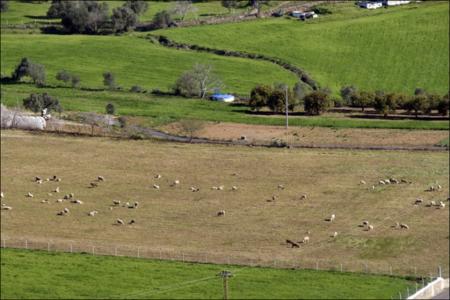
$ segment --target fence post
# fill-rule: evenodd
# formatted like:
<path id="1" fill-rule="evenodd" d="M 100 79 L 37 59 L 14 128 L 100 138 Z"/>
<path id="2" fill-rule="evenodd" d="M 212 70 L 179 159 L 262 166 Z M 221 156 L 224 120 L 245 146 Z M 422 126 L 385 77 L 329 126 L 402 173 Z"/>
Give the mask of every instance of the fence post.
<path id="1" fill-rule="evenodd" d="M 114 251 L 115 254 L 113 255 L 117 256 L 117 246 L 115 246 L 115 253 Z"/>
<path id="2" fill-rule="evenodd" d="M 389 273 L 390 271 L 390 275 L 392 275 L 392 266 L 391 265 L 389 266 L 390 270 Z"/>
<path id="3" fill-rule="evenodd" d="M 414 270 L 414 275 L 417 276 L 417 268 L 415 265 Z"/>
<path id="4" fill-rule="evenodd" d="M 276 260 L 274 258 L 274 262 L 273 265 L 275 269 L 276 267 Z"/>
<path id="5" fill-rule="evenodd" d="M 2 240 L 3 244 L 3 248 L 6 248 L 6 240 L 4 239 Z"/>
<path id="6" fill-rule="evenodd" d="M 184 253 L 182 251 L 182 262 L 185 262 Z"/>
<path id="7" fill-rule="evenodd" d="M 47 242 L 47 247 L 48 245 L 47 249 L 49 253 L 50 251 L 50 242 Z"/>
<path id="8" fill-rule="evenodd" d="M 74 244 L 70 243 L 70 253 L 74 252 L 73 251 L 73 245 Z"/>
<path id="9" fill-rule="evenodd" d="M 230 258 L 231 257 L 227 256 L 227 264 L 230 265 Z"/>
<path id="10" fill-rule="evenodd" d="M 400 291 L 399 294 L 399 299 L 402 299 L 402 296 Z"/>
<path id="11" fill-rule="evenodd" d="M 95 246 L 92 246 L 92 255 L 95 255 Z"/>
<path id="12" fill-rule="evenodd" d="M 422 278 L 422 287 L 426 286 L 425 285 L 425 281 L 423 276 Z"/>
<path id="13" fill-rule="evenodd" d="M 28 249 L 28 243 L 26 238 L 25 243 L 25 249 Z"/>
<path id="14" fill-rule="evenodd" d="M 418 288 L 418 284 L 416 281 L 415 286 L 415 291 L 417 294 Z"/>
<path id="15" fill-rule="evenodd" d="M 410 294 L 409 291 L 409 287 L 407 287 L 407 298 L 408 298 Z"/>
<path id="16" fill-rule="evenodd" d="M 340 272 L 343 272 L 343 266 L 341 262 L 340 267 Z"/>
<path id="17" fill-rule="evenodd" d="M 438 266 L 438 273 L 439 277 L 442 277 L 442 270 L 441 266 Z"/>
<path id="18" fill-rule="evenodd" d="M 159 259 L 162 260 L 162 252 L 160 248 L 159 251 Z"/>
<path id="19" fill-rule="evenodd" d="M 316 270 L 319 270 L 319 263 L 320 262 L 316 261 Z"/>
<path id="20" fill-rule="evenodd" d="M 207 254 L 205 254 L 205 263 L 207 263 Z"/>
<path id="21" fill-rule="evenodd" d="M 137 257 L 140 258 L 140 247 L 138 247 L 137 250 Z"/>

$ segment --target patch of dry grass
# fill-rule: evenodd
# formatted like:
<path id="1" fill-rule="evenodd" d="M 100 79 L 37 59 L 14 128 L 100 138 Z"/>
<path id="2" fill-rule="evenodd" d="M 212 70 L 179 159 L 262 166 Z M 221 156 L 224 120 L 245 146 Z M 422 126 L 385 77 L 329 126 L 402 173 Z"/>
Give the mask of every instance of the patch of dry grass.
<path id="1" fill-rule="evenodd" d="M 12 206 L 14 210 L 1 212 L 1 232 L 4 237 L 85 241 L 139 245 L 170 250 L 257 256 L 268 259 L 314 260 L 319 259 L 344 263 L 366 262 L 395 265 L 404 272 L 414 267 L 432 269 L 439 264 L 448 267 L 449 208 L 439 209 L 411 205 L 417 197 L 438 201 L 447 199 L 449 174 L 448 153 L 389 151 L 359 151 L 264 149 L 207 145 L 195 145 L 95 138 L 65 137 L 16 131 L 1 131 L 1 189 L 5 194 L 2 203 Z M 414 183 L 375 187 L 373 191 L 369 188 L 381 179 L 390 177 L 405 178 Z M 301 240 L 309 229 L 311 242 L 298 249 L 292 249 L 283 244 L 286 239 Z M 114 199 L 141 203 L 138 209 L 119 208 L 109 209 Z M 83 201 L 84 205 L 54 202 L 70 191 Z M 50 177 L 54 175 L 63 177 L 60 183 L 49 182 L 39 185 L 32 181 L 34 176 Z M 115 218 L 134 219 L 138 222 L 131 226 L 113 226 Z M 423 190 L 436 181 L 443 185 L 443 191 L 430 193 Z M 357 224 L 366 219 L 376 227 L 372 232 L 363 231 Z M 88 188 L 89 183 L 101 174 L 107 179 L 97 188 Z M 407 223 L 411 230 L 395 230 L 390 227 L 397 221 Z M 60 217 L 55 214 L 64 207 L 68 207 L 72 210 L 68 216 Z M 336 214 L 336 222 L 330 223 L 323 220 L 332 213 Z M 62 191 L 58 194 L 47 195 L 58 185 Z M 225 185 L 224 191 L 211 190 L 212 186 Z M 93 209 L 100 211 L 94 218 L 86 214 Z M 227 212 L 224 217 L 217 217 L 216 212 L 223 209 Z M 175 178 L 181 181 L 179 186 L 169 187 Z M 190 192 L 189 186 L 200 187 L 200 192 Z M 297 200 L 302 193 L 307 193 L 307 200 Z M 35 198 L 25 198 L 27 191 L 34 193 Z M 275 202 L 266 202 L 273 195 L 279 196 Z M 335 231 L 339 233 L 336 239 L 328 237 Z M 278 184 L 285 184 L 285 190 L 277 190 Z M 156 183 L 160 185 L 160 191 L 151 186 Z M 232 184 L 240 188 L 236 191 L 231 191 Z M 157 173 L 162 175 L 161 179 L 152 178 Z M 358 185 L 363 178 L 368 185 Z M 49 204 L 39 202 L 48 198 Z"/>

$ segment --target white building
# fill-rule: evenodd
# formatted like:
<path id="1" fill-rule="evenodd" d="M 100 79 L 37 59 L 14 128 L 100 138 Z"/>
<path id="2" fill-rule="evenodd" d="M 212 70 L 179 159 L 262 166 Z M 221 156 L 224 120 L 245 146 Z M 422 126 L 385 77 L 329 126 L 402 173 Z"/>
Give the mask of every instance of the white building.
<path id="1" fill-rule="evenodd" d="M 383 4 L 387 6 L 395 6 L 399 5 L 408 4 L 412 1 L 404 0 L 397 0 L 393 1 L 389 0 L 385 0 L 384 2 L 383 0 Z"/>

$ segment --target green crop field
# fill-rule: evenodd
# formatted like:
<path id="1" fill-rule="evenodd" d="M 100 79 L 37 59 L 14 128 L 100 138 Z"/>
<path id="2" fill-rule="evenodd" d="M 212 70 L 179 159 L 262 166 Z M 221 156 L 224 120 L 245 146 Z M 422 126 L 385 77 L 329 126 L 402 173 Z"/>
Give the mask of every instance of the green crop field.
<path id="1" fill-rule="evenodd" d="M 8 1 L 8 11 L 1 13 L 1 25 L 12 24 L 18 24 L 38 22 L 43 20 L 42 19 L 46 17 L 46 13 L 50 5 L 50 2 L 37 4 L 17 1 Z M 46 22 L 51 21 L 48 19 L 44 19 Z"/>
<path id="2" fill-rule="evenodd" d="M 149 94 L 140 94 L 128 92 L 110 91 L 86 91 L 68 88 L 38 88 L 30 84 L 8 84 L 2 86 L 2 103 L 11 106 L 22 106 L 22 100 L 32 93 L 40 93 L 47 92 L 51 95 L 58 97 L 64 109 L 68 111 L 92 111 L 104 113 L 106 104 L 110 102 L 116 105 L 118 114 L 122 115 L 146 117 L 149 125 L 156 126 L 188 118 L 209 121 L 215 121 L 265 125 L 283 125 L 285 121 L 279 116 L 260 116 L 248 114 L 248 107 L 205 100 L 157 96 Z M 290 118 L 290 126 L 310 126 L 344 128 L 383 128 L 449 130 L 449 121 L 411 120 L 362 119 L 339 116 L 335 114 L 316 117 L 308 116 L 296 116 Z"/>
<path id="3" fill-rule="evenodd" d="M 53 35 L 40 35 L 2 34 L 1 41 L 1 73 L 8 75 L 12 72 L 22 57 L 27 57 L 37 63 L 43 64 L 46 68 L 48 83 L 56 83 L 55 75 L 58 71 L 65 69 L 80 76 L 82 86 L 97 87 L 102 87 L 103 72 L 110 71 L 114 73 L 118 84 L 128 89 L 134 85 L 139 85 L 145 88 L 167 90 L 173 85 L 181 73 L 192 68 L 195 63 L 211 64 L 226 86 L 223 91 L 248 94 L 251 88 L 259 82 L 287 82 L 294 85 L 297 76 L 271 63 L 238 58 L 222 57 L 214 55 L 168 49 L 137 37 L 126 36 L 118 37 L 113 36 Z"/>
<path id="4" fill-rule="evenodd" d="M 226 267 L 236 275 L 229 280 L 229 295 L 231 299 L 241 298 L 288 298 L 305 299 L 309 298 L 362 299 L 374 299 L 389 298 L 414 287 L 413 282 L 399 277 L 375 276 L 359 274 L 313 271 L 280 270 L 265 268 L 254 268 L 148 260 L 143 260 L 121 257 L 98 257 L 80 254 L 49 253 L 36 251 L 1 249 L 2 268 L 1 277 L 1 298 L 69 298 L 73 299 L 86 298 L 120 298 L 147 299 L 160 298 L 169 299 L 182 298 L 209 299 L 222 297 L 222 279 L 216 275 Z"/>
<path id="5" fill-rule="evenodd" d="M 285 18 L 261 20 L 236 24 L 229 24 L 160 30 L 155 33 L 168 36 L 176 41 L 230 50 L 237 50 L 263 54 L 284 59 L 306 70 L 323 86 L 330 87 L 336 95 L 342 86 L 352 84 L 366 90 L 374 90 L 399 91 L 411 94 L 417 86 L 433 92 L 444 94 L 449 90 L 449 72 L 449 2 L 423 3 L 373 11 L 354 8 L 353 3 L 329 5 L 336 14 L 305 22 Z"/>

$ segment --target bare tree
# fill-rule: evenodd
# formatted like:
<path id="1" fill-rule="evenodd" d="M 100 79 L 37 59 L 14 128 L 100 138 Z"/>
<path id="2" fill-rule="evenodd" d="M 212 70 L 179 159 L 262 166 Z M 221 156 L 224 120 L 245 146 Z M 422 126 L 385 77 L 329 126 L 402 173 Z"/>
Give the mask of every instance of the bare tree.
<path id="1" fill-rule="evenodd" d="M 177 81 L 174 88 L 176 93 L 186 96 L 194 96 L 195 94 L 201 98 L 205 98 L 208 92 L 219 89 L 223 87 L 223 83 L 222 82 L 213 71 L 213 67 L 211 65 L 195 64 L 192 70 L 185 72 L 181 76 Z"/>
<path id="2" fill-rule="evenodd" d="M 179 122 L 180 126 L 180 132 L 181 130 L 182 134 L 186 134 L 189 138 L 191 142 L 192 141 L 194 134 L 198 131 L 202 129 L 204 124 L 201 121 L 192 119 L 186 119 Z"/>
<path id="3" fill-rule="evenodd" d="M 181 20 L 184 20 L 186 16 L 189 12 L 194 12 L 198 10 L 197 8 L 193 6 L 191 1 L 189 0 L 185 1 L 176 1 L 174 6 L 172 10 L 173 13 L 181 17 Z"/>

